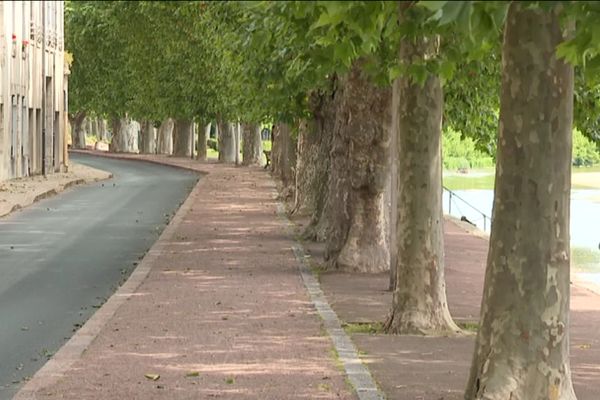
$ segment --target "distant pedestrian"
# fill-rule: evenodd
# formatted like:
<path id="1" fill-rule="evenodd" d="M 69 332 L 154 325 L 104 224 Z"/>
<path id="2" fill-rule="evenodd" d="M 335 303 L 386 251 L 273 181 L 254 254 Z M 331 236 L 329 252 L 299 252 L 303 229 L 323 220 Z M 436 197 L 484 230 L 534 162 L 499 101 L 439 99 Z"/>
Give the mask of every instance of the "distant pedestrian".
<path id="1" fill-rule="evenodd" d="M 263 141 L 268 140 L 269 140 L 270 136 L 270 131 L 268 127 L 264 127 L 261 132 L 261 138 Z"/>

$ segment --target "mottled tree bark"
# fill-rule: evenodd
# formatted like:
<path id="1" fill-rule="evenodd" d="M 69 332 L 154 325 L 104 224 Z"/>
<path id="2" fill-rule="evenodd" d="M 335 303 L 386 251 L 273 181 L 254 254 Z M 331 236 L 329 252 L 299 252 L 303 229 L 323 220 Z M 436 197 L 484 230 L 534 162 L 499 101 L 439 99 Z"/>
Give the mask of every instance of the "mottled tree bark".
<path id="1" fill-rule="evenodd" d="M 170 155 L 173 151 L 173 135 L 174 121 L 170 118 L 162 122 L 158 130 L 157 147 L 157 154 L 163 154 Z"/>
<path id="2" fill-rule="evenodd" d="M 142 121 L 140 125 L 141 129 L 141 133 L 140 137 L 141 141 L 140 146 L 140 152 L 146 154 L 156 154 L 156 129 L 153 125 L 151 121 L 145 120 L 147 121 Z"/>
<path id="3" fill-rule="evenodd" d="M 235 151 L 236 151 L 235 141 L 236 139 L 236 123 L 220 123 L 219 130 L 219 140 L 218 144 L 219 152 L 219 161 L 226 163 L 235 163 L 236 159 Z"/>
<path id="4" fill-rule="evenodd" d="M 241 122 L 240 124 L 239 122 L 235 124 L 235 142 L 234 140 L 235 148 L 235 164 L 238 165 L 240 164 L 240 148 L 242 132 Z"/>
<path id="5" fill-rule="evenodd" d="M 394 110 L 398 122 L 397 159 L 398 189 L 396 230 L 397 234 L 396 283 L 393 293 L 392 309 L 386 325 L 387 332 L 403 334 L 451 334 L 461 331 L 452 320 L 447 305 L 444 272 L 442 200 L 441 139 L 443 99 L 440 81 L 437 76 L 429 75 L 422 86 L 406 75 L 396 81 L 399 98 L 399 109 Z M 438 47 L 438 39 L 421 37 L 416 39 L 402 39 L 399 58 L 403 63 L 420 62 L 431 57 Z"/>
<path id="6" fill-rule="evenodd" d="M 108 142 L 108 137 L 106 125 L 106 121 L 102 118 L 98 118 L 98 137 L 100 141 Z"/>
<path id="7" fill-rule="evenodd" d="M 281 173 L 280 171 L 282 167 L 281 165 L 282 163 L 281 161 L 283 157 L 283 150 L 282 141 L 279 137 L 279 123 L 273 126 L 271 137 L 272 135 L 271 164 L 271 171 L 273 176 L 279 177 Z"/>
<path id="8" fill-rule="evenodd" d="M 125 147 L 126 138 L 123 132 L 122 125 L 122 121 L 120 117 L 112 116 L 111 121 L 112 139 L 109 148 L 109 152 L 123 152 L 123 148 Z"/>
<path id="9" fill-rule="evenodd" d="M 86 113 L 81 111 L 72 116 L 69 117 L 72 128 L 72 144 L 73 148 L 78 149 L 86 149 L 85 135 L 85 131 L 83 127 L 83 123 L 85 119 Z"/>
<path id="10" fill-rule="evenodd" d="M 336 132 L 337 136 L 344 136 L 344 144 L 348 146 L 344 154 L 348 156 L 344 179 L 348 179 L 347 198 L 343 225 L 341 230 L 329 235 L 327 239 L 326 258 L 330 259 L 332 267 L 342 270 L 371 273 L 389 270 L 389 253 L 385 227 L 384 191 L 389 177 L 389 144 L 391 124 L 391 89 L 377 87 L 362 73 L 361 62 L 357 60 L 345 80 L 345 86 Z"/>
<path id="11" fill-rule="evenodd" d="M 98 118 L 96 117 L 91 119 L 90 120 L 90 134 L 96 138 L 96 140 L 101 140 L 99 139 L 98 124 Z"/>
<path id="12" fill-rule="evenodd" d="M 199 123 L 198 130 L 197 156 L 197 160 L 202 161 L 207 161 L 207 141 L 209 137 L 210 133 L 211 124 L 210 122 L 204 126 Z"/>
<path id="13" fill-rule="evenodd" d="M 282 198 L 289 198 L 292 194 L 294 189 L 295 181 L 296 149 L 296 142 L 293 137 L 289 125 L 283 123 L 279 123 L 275 127 L 273 134 L 272 161 L 272 173 L 277 179 L 281 180 L 283 186 L 282 193 Z"/>
<path id="14" fill-rule="evenodd" d="M 399 110 L 400 104 L 399 84 L 394 83 L 392 86 L 392 124 L 390 134 L 390 147 L 391 149 L 389 158 L 390 166 L 390 177 L 386 196 L 389 206 L 386 223 L 386 230 L 388 233 L 388 240 L 390 256 L 390 273 L 389 290 L 392 291 L 396 288 L 397 274 L 397 255 L 398 251 L 397 240 L 398 193 L 399 182 L 398 157 L 397 149 L 399 132 L 398 113 L 393 110 Z"/>
<path id="15" fill-rule="evenodd" d="M 192 153 L 192 126 L 193 124 L 191 120 L 181 119 L 177 119 L 174 121 L 173 138 L 173 155 L 180 157 L 191 157 Z"/>
<path id="16" fill-rule="evenodd" d="M 345 94 L 348 76 L 339 79 L 338 90 L 336 95 L 340 97 L 340 104 L 335 116 L 334 128 L 332 132 L 331 147 L 329 158 L 329 172 L 326 199 L 320 222 L 321 235 L 326 241 L 325 259 L 331 264 L 339 252 L 345 242 L 350 225 L 350 212 L 349 208 L 350 186 L 350 142 L 349 131 L 344 129 L 350 116 L 344 105 Z"/>
<path id="17" fill-rule="evenodd" d="M 518 1 L 510 4 L 504 35 L 502 85 L 494 207 L 481 316 L 481 322 L 465 399 L 566 400 L 576 399 L 571 382 L 569 361 L 570 235 L 569 230 L 572 120 L 573 116 L 573 67 L 556 58 L 555 49 L 564 39 L 557 7 L 552 9 L 530 8 Z"/>
<path id="18" fill-rule="evenodd" d="M 312 193 L 312 187 L 316 174 L 317 166 L 313 163 L 317 157 L 318 147 L 318 132 L 312 121 L 306 120 L 302 120 L 299 125 L 296 170 L 294 196 L 294 205 L 291 214 L 302 214 L 314 212 L 316 208 L 316 202 L 317 198 L 316 194 Z"/>
<path id="19" fill-rule="evenodd" d="M 242 162 L 244 166 L 253 165 L 260 165 L 262 160 L 262 144 L 260 126 L 259 124 L 243 124 L 243 131 L 242 138 L 243 142 L 242 149 Z"/>
<path id="20" fill-rule="evenodd" d="M 306 131 L 300 130 L 299 157 L 297 164 L 297 171 L 296 188 L 297 194 L 295 207 L 302 212 L 303 207 L 312 210 L 311 220 L 303 234 L 304 239 L 323 241 L 327 230 L 327 219 L 324 212 L 329 192 L 328 188 L 333 131 L 335 126 L 336 116 L 341 96 L 337 89 L 337 79 L 333 78 L 331 91 L 327 93 L 314 93 L 311 97 L 311 107 L 313 118 Z"/>

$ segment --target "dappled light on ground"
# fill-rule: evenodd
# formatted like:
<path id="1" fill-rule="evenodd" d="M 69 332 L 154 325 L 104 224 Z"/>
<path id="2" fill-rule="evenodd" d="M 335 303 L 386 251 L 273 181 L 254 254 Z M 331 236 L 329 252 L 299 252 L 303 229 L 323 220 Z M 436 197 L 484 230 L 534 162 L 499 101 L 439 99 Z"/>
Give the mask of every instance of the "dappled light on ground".
<path id="1" fill-rule="evenodd" d="M 140 298 L 134 297 L 121 308 L 77 366 L 78 371 L 47 392 L 49 398 L 58 391 L 76 394 L 85 399 L 100 384 L 105 398 L 152 398 L 321 399 L 353 399 L 335 362 L 329 339 L 325 336 L 319 319 L 305 292 L 292 251 L 292 241 L 275 213 L 274 190 L 267 175 L 218 166 L 210 179 L 204 182 L 200 193 L 193 193 L 193 206 L 174 235 L 160 245 L 156 265 L 139 290 L 148 294 Z M 258 191 L 245 180 L 253 180 L 266 189 Z M 161 375 L 156 382 L 146 378 L 144 374 Z M 92 367 L 85 364 L 90 359 L 100 360 Z M 225 185 L 233 185 L 226 191 L 219 190 Z M 194 386 L 193 396 L 185 389 Z"/>

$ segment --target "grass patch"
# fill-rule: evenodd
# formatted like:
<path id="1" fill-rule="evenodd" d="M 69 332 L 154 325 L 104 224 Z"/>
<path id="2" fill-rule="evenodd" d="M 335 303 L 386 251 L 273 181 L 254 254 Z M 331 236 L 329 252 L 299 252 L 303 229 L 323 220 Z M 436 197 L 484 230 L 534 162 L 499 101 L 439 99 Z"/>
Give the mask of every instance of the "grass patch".
<path id="1" fill-rule="evenodd" d="M 342 327 L 348 335 L 355 334 L 377 334 L 383 332 L 383 323 L 379 322 L 367 323 L 358 322 L 360 323 L 343 323 Z"/>
<path id="2" fill-rule="evenodd" d="M 471 190 L 475 189 L 488 190 L 494 190 L 495 174 L 494 169 L 482 169 L 480 170 L 471 170 L 465 174 L 456 173 L 452 171 L 445 171 L 443 178 L 443 185 L 451 190 Z M 600 172 L 600 167 L 573 167 L 572 172 L 572 189 L 600 189 L 600 178 L 597 177 L 597 173 Z"/>
<path id="3" fill-rule="evenodd" d="M 479 323 L 475 322 L 464 321 L 462 322 L 457 322 L 457 324 L 461 329 L 465 331 L 477 333 L 479 328 Z"/>
<path id="4" fill-rule="evenodd" d="M 312 261 L 312 257 L 310 260 L 309 258 L 309 267 L 311 271 L 311 272 L 320 283 L 321 280 L 321 276 L 326 270 L 325 266 L 316 262 Z"/>
<path id="5" fill-rule="evenodd" d="M 600 251 L 594 249 L 586 248 L 575 247 L 571 249 L 571 264 L 573 268 L 579 271 L 584 272 L 600 272 Z"/>
<path id="6" fill-rule="evenodd" d="M 577 167 L 573 166 L 572 168 L 572 172 L 575 174 L 576 173 L 583 173 L 596 172 L 600 172 L 600 164 L 598 165 L 587 167 Z"/>
<path id="7" fill-rule="evenodd" d="M 218 151 L 215 150 L 211 148 L 208 148 L 207 151 L 207 158 L 216 159 L 218 159 Z"/>
<path id="8" fill-rule="evenodd" d="M 443 179 L 443 185 L 451 190 L 459 190 L 482 189 L 487 189 L 492 190 L 494 187 L 495 174 L 483 175 L 469 176 L 469 174 L 459 175 L 452 174 L 454 175 L 444 176 Z"/>

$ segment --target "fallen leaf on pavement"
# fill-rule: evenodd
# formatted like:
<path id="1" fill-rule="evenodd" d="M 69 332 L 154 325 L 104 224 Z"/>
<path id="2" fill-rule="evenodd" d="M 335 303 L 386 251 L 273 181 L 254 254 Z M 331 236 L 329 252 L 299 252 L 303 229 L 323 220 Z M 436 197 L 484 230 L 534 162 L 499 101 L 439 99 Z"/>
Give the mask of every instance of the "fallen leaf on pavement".
<path id="1" fill-rule="evenodd" d="M 160 375 L 156 374 L 144 374 L 145 378 L 146 378 L 153 381 L 157 381 L 160 377 Z"/>

